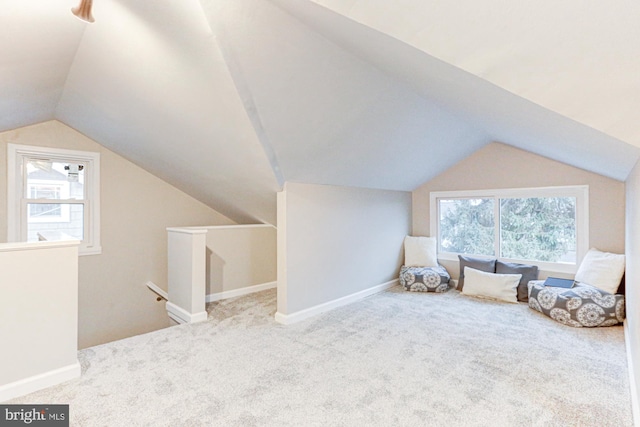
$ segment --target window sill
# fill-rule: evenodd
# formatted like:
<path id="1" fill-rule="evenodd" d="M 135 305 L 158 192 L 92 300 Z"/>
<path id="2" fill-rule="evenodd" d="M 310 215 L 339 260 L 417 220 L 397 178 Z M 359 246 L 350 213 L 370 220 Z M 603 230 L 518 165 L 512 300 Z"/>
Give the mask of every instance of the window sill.
<path id="1" fill-rule="evenodd" d="M 504 262 L 526 264 L 538 266 L 539 270 L 551 273 L 558 273 L 574 275 L 577 271 L 577 264 L 561 263 L 556 263 L 537 261 L 500 258 L 491 256 L 477 255 L 471 255 L 459 254 L 461 255 L 484 259 L 496 259 Z M 459 261 L 458 254 L 438 254 L 438 261 L 457 262 Z"/>
<path id="2" fill-rule="evenodd" d="M 78 255 L 80 256 L 91 255 L 100 255 L 102 251 L 101 247 L 99 245 L 98 247 L 86 248 L 80 248 L 79 251 Z"/>

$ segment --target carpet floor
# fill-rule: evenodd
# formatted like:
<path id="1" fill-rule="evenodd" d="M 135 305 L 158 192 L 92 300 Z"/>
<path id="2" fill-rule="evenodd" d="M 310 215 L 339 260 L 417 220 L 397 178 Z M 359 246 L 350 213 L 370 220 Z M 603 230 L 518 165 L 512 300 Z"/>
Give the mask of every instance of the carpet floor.
<path id="1" fill-rule="evenodd" d="M 522 304 L 501 303 L 465 297 L 455 290 L 442 294 L 408 293 L 397 287 L 297 324 L 282 326 L 273 321 L 277 294 L 272 290 L 210 304 L 208 322 L 177 326 L 80 351 L 82 377 L 7 403 L 70 403 L 71 426 L 482 426 L 633 426 L 623 327 L 579 329 L 561 325 Z"/>

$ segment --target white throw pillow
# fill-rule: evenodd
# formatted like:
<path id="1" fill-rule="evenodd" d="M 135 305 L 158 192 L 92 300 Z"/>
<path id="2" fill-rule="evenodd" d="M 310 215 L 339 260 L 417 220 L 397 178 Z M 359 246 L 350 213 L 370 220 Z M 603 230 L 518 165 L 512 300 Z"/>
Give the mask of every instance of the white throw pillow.
<path id="1" fill-rule="evenodd" d="M 576 281 L 591 285 L 612 294 L 616 293 L 625 270 L 625 255 L 603 252 L 596 249 L 592 248 L 586 254 L 575 276 Z"/>
<path id="2" fill-rule="evenodd" d="M 464 285 L 462 293 L 466 295 L 492 299 L 509 302 L 517 303 L 517 288 L 522 276 L 521 274 L 497 274 L 480 271 L 469 267 L 464 267 Z"/>
<path id="3" fill-rule="evenodd" d="M 422 237 L 406 236 L 404 241 L 405 261 L 404 265 L 411 267 L 434 267 L 438 266 L 436 249 L 437 245 L 436 239 L 433 237 Z"/>

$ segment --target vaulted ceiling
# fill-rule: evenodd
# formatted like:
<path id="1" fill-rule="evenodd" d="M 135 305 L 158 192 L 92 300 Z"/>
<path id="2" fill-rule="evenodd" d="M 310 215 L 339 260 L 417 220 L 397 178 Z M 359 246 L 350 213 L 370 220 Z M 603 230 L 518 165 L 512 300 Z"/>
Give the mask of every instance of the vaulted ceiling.
<path id="1" fill-rule="evenodd" d="M 76 3 L 69 0 L 4 0 L 0 24 L 0 132 L 51 119 L 60 120 L 239 222 L 275 222 L 275 194 L 285 181 L 356 186 L 410 191 L 485 145 L 495 140 L 623 181 L 640 156 L 640 25 L 639 2 L 540 1 L 528 4 L 489 0 L 451 2 L 367 0 L 94 0 L 95 24 L 79 22 L 68 10 Z"/>

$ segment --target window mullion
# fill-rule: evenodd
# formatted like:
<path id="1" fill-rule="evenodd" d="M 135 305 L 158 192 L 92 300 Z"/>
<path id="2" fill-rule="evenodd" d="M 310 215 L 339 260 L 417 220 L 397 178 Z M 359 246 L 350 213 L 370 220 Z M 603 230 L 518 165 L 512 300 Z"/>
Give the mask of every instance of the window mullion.
<path id="1" fill-rule="evenodd" d="M 40 198 L 36 199 L 30 198 L 23 198 L 27 203 L 32 204 L 42 203 L 43 204 L 86 204 L 88 200 L 84 199 L 48 199 Z"/>

